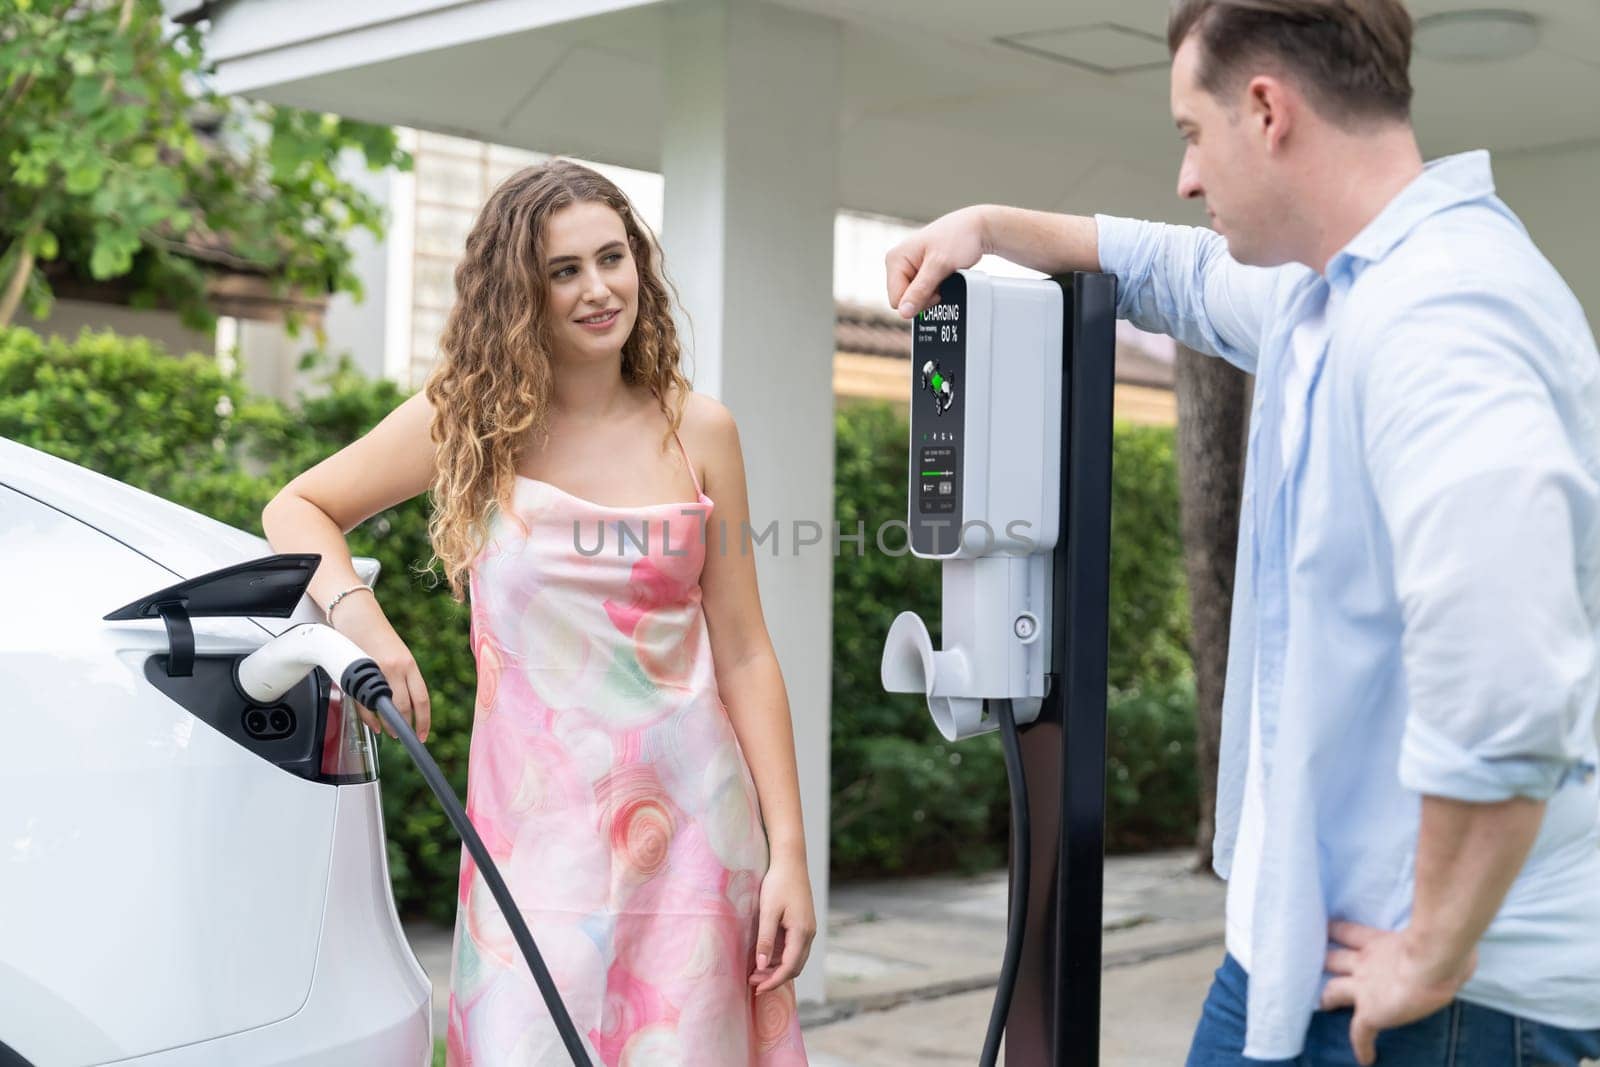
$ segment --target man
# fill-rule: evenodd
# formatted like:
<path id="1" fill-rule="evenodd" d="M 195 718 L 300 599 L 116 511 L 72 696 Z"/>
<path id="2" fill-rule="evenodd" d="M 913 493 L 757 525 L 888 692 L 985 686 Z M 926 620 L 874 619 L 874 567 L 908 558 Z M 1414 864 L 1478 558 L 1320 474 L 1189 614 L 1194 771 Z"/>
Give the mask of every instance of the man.
<path id="1" fill-rule="evenodd" d="M 1225 702 L 1215 857 L 1228 881 L 1226 951 L 1189 1052 L 1190 1066 L 1248 1063 L 1569 1064 L 1600 1055 L 1600 828 L 1595 711 L 1600 694 L 1600 357 L 1577 301 L 1494 191 L 1486 152 L 1423 163 L 1409 120 L 1411 20 L 1397 0 L 1181 0 L 1170 18 L 1172 112 L 1185 143 L 1178 195 L 1204 200 L 1215 231 L 1098 216 L 1084 219 L 982 205 L 941 217 L 888 253 L 889 301 L 908 317 L 930 302 L 942 277 L 992 252 L 1047 272 L 1102 269 L 1118 276 L 1120 315 L 1256 373 Z"/>

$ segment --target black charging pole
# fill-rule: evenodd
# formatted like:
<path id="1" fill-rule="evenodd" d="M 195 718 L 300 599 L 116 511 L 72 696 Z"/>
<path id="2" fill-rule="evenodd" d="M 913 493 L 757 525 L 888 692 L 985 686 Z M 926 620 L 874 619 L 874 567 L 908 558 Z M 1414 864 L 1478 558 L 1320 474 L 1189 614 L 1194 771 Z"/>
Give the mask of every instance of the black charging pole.
<path id="1" fill-rule="evenodd" d="M 1115 339 L 1115 277 L 1107 274 L 1077 273 L 1056 278 L 1064 293 L 1060 531 L 1053 559 L 1053 641 L 1049 690 L 1036 721 L 1021 730 L 1021 746 L 1032 819 L 1032 864 L 1027 935 L 1006 1027 L 1006 1060 L 1011 1067 L 1098 1067 L 1099 1053 L 1106 732 L 1111 462 Z"/>

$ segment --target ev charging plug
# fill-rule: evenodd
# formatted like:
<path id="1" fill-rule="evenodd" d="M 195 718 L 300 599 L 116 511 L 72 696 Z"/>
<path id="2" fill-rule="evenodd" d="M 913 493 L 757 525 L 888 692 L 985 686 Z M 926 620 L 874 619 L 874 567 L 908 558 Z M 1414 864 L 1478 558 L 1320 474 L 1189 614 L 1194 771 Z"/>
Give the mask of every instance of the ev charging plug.
<path id="1" fill-rule="evenodd" d="M 315 668 L 320 667 L 345 689 L 345 674 L 355 665 L 370 658 L 351 640 L 327 625 L 310 623 L 294 626 L 247 656 L 237 664 L 236 676 L 240 689 L 253 701 L 263 704 L 273 703 Z"/>

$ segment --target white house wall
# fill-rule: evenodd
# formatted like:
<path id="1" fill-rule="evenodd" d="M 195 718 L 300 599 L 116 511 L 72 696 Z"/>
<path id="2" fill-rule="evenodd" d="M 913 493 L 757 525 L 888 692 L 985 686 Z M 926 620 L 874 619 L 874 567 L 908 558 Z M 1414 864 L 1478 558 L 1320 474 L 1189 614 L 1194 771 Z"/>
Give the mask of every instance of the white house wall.
<path id="1" fill-rule="evenodd" d="M 325 343 L 330 353 L 348 352 L 361 372 L 371 378 L 383 377 L 385 370 L 384 340 L 386 336 L 391 263 L 386 239 L 377 239 L 364 228 L 348 234 L 346 243 L 352 255 L 352 268 L 361 280 L 365 296 L 360 302 L 346 295 L 331 300 L 324 316 Z M 390 218 L 390 230 L 395 228 L 393 193 L 396 186 L 395 176 L 387 172 L 370 172 L 359 153 L 349 151 L 340 161 L 340 170 L 347 180 L 376 201 Z"/>

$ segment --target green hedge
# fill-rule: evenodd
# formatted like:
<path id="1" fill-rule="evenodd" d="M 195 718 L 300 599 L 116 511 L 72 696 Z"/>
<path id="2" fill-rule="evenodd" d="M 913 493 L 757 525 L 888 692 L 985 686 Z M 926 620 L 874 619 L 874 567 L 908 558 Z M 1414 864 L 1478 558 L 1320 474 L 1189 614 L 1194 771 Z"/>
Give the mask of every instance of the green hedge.
<path id="1" fill-rule="evenodd" d="M 291 408 L 250 394 L 205 357 L 175 358 L 141 339 L 86 333 L 71 343 L 14 329 L 0 331 L 0 434 L 95 469 L 255 533 L 264 503 L 294 474 L 364 433 L 404 398 L 391 383 L 367 381 L 346 366 L 332 370 L 322 393 Z M 1004 862 L 1008 814 L 1003 766 L 994 736 L 947 746 L 934 729 L 919 698 L 885 695 L 877 678 L 883 635 L 896 612 L 911 609 L 934 621 L 940 609 L 938 564 L 878 553 L 870 537 L 860 557 L 847 545 L 835 568 L 832 752 L 832 869 L 839 876 L 989 867 Z M 1188 668 L 1171 433 L 1119 426 L 1115 454 L 1108 787 L 1108 847 L 1119 849 L 1188 842 L 1194 824 L 1193 695 Z M 463 793 L 474 681 L 465 612 L 421 566 L 428 558 L 426 499 L 420 497 L 371 518 L 348 537 L 353 551 L 381 561 L 384 608 L 416 657 L 431 692 L 435 723 L 429 748 L 459 793 Z M 451 920 L 460 846 L 422 781 L 395 743 L 385 739 L 381 752 L 391 874 L 402 913 Z M 905 422 L 886 406 L 852 404 L 837 417 L 836 509 L 847 530 L 904 516 Z"/>

